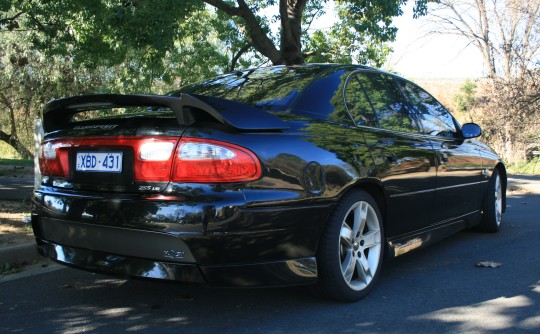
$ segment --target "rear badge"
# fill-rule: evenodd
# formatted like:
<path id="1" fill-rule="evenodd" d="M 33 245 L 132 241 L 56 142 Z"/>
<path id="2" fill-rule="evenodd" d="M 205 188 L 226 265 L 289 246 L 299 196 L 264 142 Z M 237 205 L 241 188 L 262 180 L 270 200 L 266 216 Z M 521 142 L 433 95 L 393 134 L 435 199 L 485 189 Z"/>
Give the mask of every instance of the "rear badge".
<path id="1" fill-rule="evenodd" d="M 90 125 L 80 126 L 76 126 L 72 129 L 78 130 L 95 129 L 111 130 L 119 126 L 114 124 L 112 125 Z"/>
<path id="2" fill-rule="evenodd" d="M 165 250 L 164 252 L 163 250 L 164 257 L 170 259 L 183 259 L 185 256 L 185 252 L 181 251 L 171 250 Z"/>
<path id="3" fill-rule="evenodd" d="M 160 191 L 160 187 L 158 186 L 151 186 L 141 185 L 143 186 L 139 186 L 138 189 L 140 191 Z"/>

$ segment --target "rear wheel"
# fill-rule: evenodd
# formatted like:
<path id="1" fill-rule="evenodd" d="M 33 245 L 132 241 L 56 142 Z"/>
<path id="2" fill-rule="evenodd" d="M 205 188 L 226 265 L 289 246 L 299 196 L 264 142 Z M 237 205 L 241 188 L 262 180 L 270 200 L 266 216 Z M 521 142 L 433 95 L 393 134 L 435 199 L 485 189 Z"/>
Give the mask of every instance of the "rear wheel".
<path id="1" fill-rule="evenodd" d="M 503 197 L 501 180 L 499 171 L 496 168 L 493 172 L 489 182 L 487 192 L 484 198 L 482 223 L 479 227 L 480 230 L 486 232 L 498 232 L 502 223 L 503 203 Z"/>
<path id="2" fill-rule="evenodd" d="M 380 212 L 377 204 L 371 195 L 363 191 L 354 191 L 345 196 L 340 202 L 328 222 L 319 245 L 318 256 L 318 268 L 319 276 L 318 289 L 324 296 L 341 301 L 356 301 L 366 296 L 372 289 L 381 271 L 383 255 L 383 227 Z"/>

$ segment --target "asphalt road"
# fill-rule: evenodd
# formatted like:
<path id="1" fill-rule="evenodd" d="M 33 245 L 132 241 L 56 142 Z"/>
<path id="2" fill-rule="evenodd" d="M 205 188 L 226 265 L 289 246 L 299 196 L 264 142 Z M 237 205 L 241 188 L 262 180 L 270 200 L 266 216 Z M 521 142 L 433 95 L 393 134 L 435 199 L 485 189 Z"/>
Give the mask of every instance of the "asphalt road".
<path id="1" fill-rule="evenodd" d="M 468 231 L 462 232 L 435 245 L 386 263 L 381 280 L 372 294 L 362 301 L 352 304 L 333 303 L 313 297 L 305 287 L 248 290 L 210 288 L 202 286 L 187 286 L 157 282 L 118 279 L 68 268 L 29 277 L 21 277 L 0 283 L 0 333 L 115 333 L 122 332 L 145 333 L 408 333 L 540 333 L 540 195 L 524 194 L 511 196 L 501 232 L 497 234 L 484 234 Z M 480 261 L 495 261 L 503 264 L 497 268 L 479 268 L 474 265 Z"/>
<path id="2" fill-rule="evenodd" d="M 17 178 L 9 177 L 0 177 L 0 200 L 21 200 L 30 199 L 34 188 L 34 178 L 32 177 Z"/>

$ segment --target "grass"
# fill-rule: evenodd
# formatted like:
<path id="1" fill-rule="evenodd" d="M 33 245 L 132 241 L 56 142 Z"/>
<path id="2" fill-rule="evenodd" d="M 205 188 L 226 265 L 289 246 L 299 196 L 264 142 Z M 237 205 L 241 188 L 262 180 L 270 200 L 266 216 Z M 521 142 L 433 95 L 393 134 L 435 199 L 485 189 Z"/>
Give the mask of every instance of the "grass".
<path id="1" fill-rule="evenodd" d="M 0 158 L 0 165 L 7 165 L 26 166 L 32 166 L 34 162 L 34 161 L 30 159 L 8 159 Z"/>
<path id="2" fill-rule="evenodd" d="M 22 271 L 22 266 L 23 268 L 24 264 L 13 264 L 6 262 L 7 263 L 0 264 L 0 276 L 2 276 L 15 273 Z"/>
<path id="3" fill-rule="evenodd" d="M 21 159 L 21 157 L 12 147 L 5 143 L 0 141 L 0 177 L 30 177 L 34 174 L 32 172 L 34 163 L 32 159 Z"/>
<path id="4" fill-rule="evenodd" d="M 528 161 L 522 162 L 521 163 L 508 166 L 508 172 L 511 174 L 523 174 L 536 175 L 540 174 L 540 157 Z"/>
<path id="5" fill-rule="evenodd" d="M 0 158 L 5 159 L 20 159 L 20 156 L 13 147 L 2 141 L 0 141 Z"/>

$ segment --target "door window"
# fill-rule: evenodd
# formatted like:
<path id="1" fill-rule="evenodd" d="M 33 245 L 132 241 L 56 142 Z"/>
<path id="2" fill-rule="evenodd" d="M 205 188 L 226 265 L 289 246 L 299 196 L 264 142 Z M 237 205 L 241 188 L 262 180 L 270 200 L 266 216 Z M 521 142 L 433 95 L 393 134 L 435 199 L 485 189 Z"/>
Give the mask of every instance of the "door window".
<path id="1" fill-rule="evenodd" d="M 386 129 L 404 132 L 418 132 L 418 128 L 414 114 L 410 112 L 407 102 L 398 87 L 394 84 L 393 79 L 389 76 L 376 73 L 366 72 L 368 73 L 360 73 L 356 76 L 368 97 L 372 107 L 375 112 L 380 127 Z"/>
<path id="2" fill-rule="evenodd" d="M 430 135 L 448 137 L 452 137 L 455 135 L 456 131 L 454 120 L 452 116 L 434 97 L 418 86 L 410 82 L 404 80 L 398 79 L 398 81 L 408 99 L 417 112 L 423 128 L 423 133 Z"/>
<path id="3" fill-rule="evenodd" d="M 352 74 L 348 79 L 345 91 L 345 100 L 348 111 L 355 125 L 360 125 L 376 127 L 378 126 L 376 117 L 372 107 L 364 91 L 356 74 Z"/>

